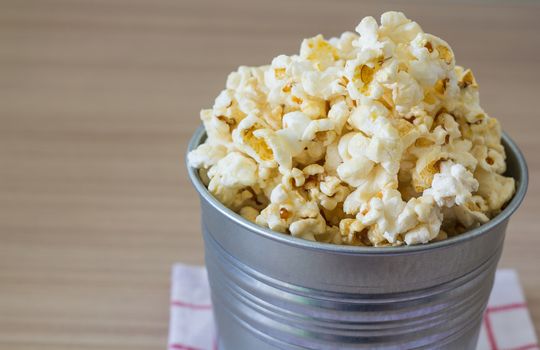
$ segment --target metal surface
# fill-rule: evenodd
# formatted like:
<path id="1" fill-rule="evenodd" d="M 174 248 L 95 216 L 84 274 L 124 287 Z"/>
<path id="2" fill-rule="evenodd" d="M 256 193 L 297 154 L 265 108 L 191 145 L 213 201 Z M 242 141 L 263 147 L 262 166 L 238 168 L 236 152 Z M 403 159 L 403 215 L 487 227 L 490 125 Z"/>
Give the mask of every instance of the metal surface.
<path id="1" fill-rule="evenodd" d="M 519 206 L 525 195 L 528 180 L 525 160 L 516 145 L 504 134 L 503 140 L 508 156 L 508 173 L 518 181 L 516 195 L 501 213 L 483 226 L 444 241 L 419 246 L 378 248 L 342 246 L 308 241 L 277 233 L 250 223 L 221 204 L 210 194 L 200 180 L 195 169 L 189 168 L 190 178 L 201 196 L 203 230 L 207 264 L 217 324 L 224 350 L 312 349 L 474 349 L 482 316 L 492 285 L 495 271 L 502 249 L 506 227 L 510 216 Z M 199 127 L 188 148 L 194 149 L 204 138 L 204 131 Z"/>

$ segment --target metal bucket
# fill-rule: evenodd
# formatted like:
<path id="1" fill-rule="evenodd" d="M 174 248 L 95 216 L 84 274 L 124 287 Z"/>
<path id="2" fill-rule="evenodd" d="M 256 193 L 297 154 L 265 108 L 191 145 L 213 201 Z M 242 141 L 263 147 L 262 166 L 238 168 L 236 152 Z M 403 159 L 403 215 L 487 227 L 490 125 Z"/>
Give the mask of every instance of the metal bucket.
<path id="1" fill-rule="evenodd" d="M 519 206 L 525 195 L 528 179 L 526 163 L 517 145 L 505 134 L 502 140 L 507 152 L 508 174 L 516 178 L 517 188 L 515 196 L 500 214 L 487 223 L 466 233 L 443 241 L 417 246 L 375 248 L 333 245 L 303 240 L 269 230 L 249 222 L 224 206 L 211 195 L 201 181 L 196 170 L 188 166 L 190 177 L 201 198 L 202 218 L 206 260 L 221 348 L 229 350 L 324 349 L 475 349 L 482 317 L 492 286 L 497 263 L 501 254 L 506 229 L 510 216 Z M 196 148 L 205 138 L 204 129 L 198 128 L 190 143 L 189 150 Z"/>

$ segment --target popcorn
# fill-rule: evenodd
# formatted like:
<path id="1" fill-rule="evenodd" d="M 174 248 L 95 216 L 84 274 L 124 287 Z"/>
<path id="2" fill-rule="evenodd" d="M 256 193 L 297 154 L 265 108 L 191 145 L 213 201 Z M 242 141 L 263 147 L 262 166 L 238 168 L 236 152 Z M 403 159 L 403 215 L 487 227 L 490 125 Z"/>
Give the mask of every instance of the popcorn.
<path id="1" fill-rule="evenodd" d="M 412 152 L 418 156 L 415 167 L 412 172 L 412 184 L 416 191 L 420 193 L 431 187 L 434 175 L 440 172 L 440 162 L 448 157 L 447 153 L 442 150 L 442 148 L 430 143 L 424 139 L 418 139 Z"/>
<path id="2" fill-rule="evenodd" d="M 275 166 L 275 161 L 274 152 L 268 144 L 267 140 L 269 135 L 264 131 L 268 131 L 265 127 L 265 123 L 260 119 L 253 115 L 249 115 L 241 121 L 236 129 L 232 133 L 233 140 L 236 146 L 242 151 L 259 162 L 264 164 L 268 167 Z"/>
<path id="3" fill-rule="evenodd" d="M 348 119 L 350 114 L 350 110 L 345 101 L 339 101 L 332 105 L 328 113 L 328 118 L 334 122 L 334 130 L 336 134 L 341 135 L 344 127 Z"/>
<path id="4" fill-rule="evenodd" d="M 405 243 L 409 245 L 414 244 L 424 244 L 437 238 L 439 234 L 443 218 L 440 207 L 434 205 L 434 200 L 428 196 L 423 196 L 416 198 L 412 198 L 407 204 L 406 209 L 402 212 L 398 218 L 398 230 L 405 233 L 403 234 Z M 409 228 L 414 225 L 414 227 L 410 229 Z"/>
<path id="5" fill-rule="evenodd" d="M 405 234 L 405 243 L 409 245 L 418 244 L 424 244 L 435 238 L 435 237 L 426 225 L 419 225 L 418 227 L 410 231 Z"/>
<path id="6" fill-rule="evenodd" d="M 255 186 L 257 183 L 257 163 L 252 159 L 239 152 L 231 152 L 224 157 L 211 167 L 207 174 L 210 179 L 208 187 L 210 192 L 217 198 L 226 205 L 232 207 L 237 207 L 253 195 L 244 189 L 250 186 Z"/>
<path id="7" fill-rule="evenodd" d="M 309 191 L 309 196 L 317 202 L 319 206 L 328 211 L 334 211 L 338 205 L 343 202 L 350 192 L 350 189 L 344 184 L 342 184 L 340 179 L 336 177 L 332 176 L 326 176 L 323 181 L 319 182 L 318 186 L 311 187 Z"/>
<path id="8" fill-rule="evenodd" d="M 348 60 L 356 56 L 356 51 L 353 43 L 358 39 L 358 35 L 356 33 L 348 32 L 343 32 L 339 38 L 331 38 L 328 40 L 330 44 L 334 46 L 338 51 L 338 57 L 344 60 Z"/>
<path id="9" fill-rule="evenodd" d="M 208 143 L 205 143 L 192 152 L 189 153 L 188 158 L 189 163 L 193 166 L 199 168 L 208 168 L 214 165 L 221 159 L 225 157 L 227 153 L 227 148 L 219 144 L 214 146 Z"/>
<path id="10" fill-rule="evenodd" d="M 422 30 L 418 24 L 406 18 L 404 14 L 400 12 L 391 11 L 384 13 L 381 17 L 381 25 L 379 30 L 383 36 L 386 36 L 392 40 L 395 44 L 403 43 L 407 43 L 414 39 Z"/>
<path id="11" fill-rule="evenodd" d="M 316 236 L 324 234 L 326 230 L 326 225 L 325 221 L 321 216 L 316 218 L 302 219 L 294 222 L 290 224 L 289 229 L 292 236 L 299 237 L 309 240 L 316 241 Z"/>
<path id="12" fill-rule="evenodd" d="M 304 91 L 309 95 L 314 96 L 319 95 L 322 99 L 327 100 L 335 96 L 343 95 L 346 91 L 344 86 L 340 84 L 340 68 L 336 67 L 330 67 L 321 72 L 317 71 L 308 71 L 302 74 L 301 81 Z"/>
<path id="13" fill-rule="evenodd" d="M 501 175 L 495 172 L 489 172 L 481 168 L 476 170 L 475 176 L 479 183 L 478 194 L 486 200 L 489 210 L 492 214 L 496 214 L 500 211 L 504 204 L 508 202 L 514 193 L 515 189 L 515 179 Z"/>
<path id="14" fill-rule="evenodd" d="M 254 208 L 249 206 L 244 206 L 246 207 L 241 208 L 239 212 L 240 215 L 246 219 L 252 222 L 256 222 L 256 219 L 259 214 L 259 212 L 258 210 Z"/>
<path id="15" fill-rule="evenodd" d="M 343 242 L 350 244 L 365 245 L 363 244 L 367 239 L 367 232 L 365 232 L 365 226 L 359 220 L 353 219 L 344 219 L 340 221 L 339 229 L 341 233 Z M 363 233 L 365 233 L 364 237 L 360 236 Z"/>
<path id="16" fill-rule="evenodd" d="M 446 78 L 453 69 L 454 61 L 453 53 L 446 42 L 441 39 L 429 34 L 419 33 L 410 43 L 410 54 L 416 59 L 409 62 L 409 72 L 418 82 L 423 87 L 434 87 L 438 80 Z"/>
<path id="17" fill-rule="evenodd" d="M 421 103 L 424 97 L 422 89 L 415 79 L 408 73 L 402 71 L 397 74 L 397 80 L 392 85 L 392 96 L 396 109 L 399 113 L 406 114 L 414 107 Z"/>
<path id="18" fill-rule="evenodd" d="M 280 232 L 286 232 L 288 229 L 291 234 L 310 240 L 316 240 L 316 236 L 325 233 L 326 228 L 325 219 L 321 216 L 317 204 L 313 201 L 308 200 L 299 192 L 295 190 L 288 190 L 281 184 L 274 188 L 270 197 L 270 204 L 264 209 L 256 219 L 257 224 L 269 227 L 273 230 Z"/>
<path id="19" fill-rule="evenodd" d="M 337 168 L 337 172 L 340 178 L 347 183 L 353 187 L 357 187 L 364 183 L 374 167 L 375 163 L 370 160 L 366 157 L 359 154 L 357 157 L 349 159 L 343 163 Z"/>
<path id="20" fill-rule="evenodd" d="M 453 234 L 457 234 L 465 228 L 473 228 L 489 221 L 489 217 L 485 213 L 489 211 L 486 201 L 480 195 L 474 195 L 463 205 L 456 206 L 449 208 L 444 208 L 442 210 L 445 220 L 444 224 L 447 231 Z"/>
<path id="21" fill-rule="evenodd" d="M 479 183 L 473 176 L 463 165 L 454 163 L 450 161 L 440 163 L 440 173 L 435 174 L 430 188 L 424 191 L 424 195 L 429 195 L 433 196 L 435 200 L 440 207 L 451 207 L 455 205 L 463 205 L 472 195 L 471 193 L 478 190 Z"/>
<path id="22" fill-rule="evenodd" d="M 322 35 L 316 35 L 318 36 L 309 39 L 305 39 L 302 43 L 300 50 L 300 57 L 308 61 L 312 62 L 314 66 L 317 70 L 322 71 L 329 67 L 329 66 L 333 65 L 334 61 L 338 59 L 338 54 L 337 49 L 325 40 Z"/>
<path id="23" fill-rule="evenodd" d="M 385 188 L 397 188 L 397 180 L 395 175 L 389 174 L 382 166 L 375 166 L 363 182 L 362 181 L 348 197 L 344 200 L 343 207 L 345 213 L 355 215 L 360 211 L 360 207 L 374 196 Z"/>
<path id="24" fill-rule="evenodd" d="M 314 140 L 318 133 L 320 133 L 332 130 L 335 128 L 335 124 L 333 120 L 327 118 L 323 119 L 319 119 L 311 121 L 308 125 L 304 131 L 302 135 L 302 140 L 306 141 L 310 141 Z M 328 137 L 324 142 L 332 143 L 328 142 Z"/>
<path id="25" fill-rule="evenodd" d="M 189 164 L 199 170 L 202 180 L 216 198 L 248 220 L 282 233 L 309 240 L 337 244 L 378 246 L 423 244 L 444 239 L 481 225 L 498 213 L 514 194 L 516 181 L 503 175 L 506 169 L 504 148 L 501 143 L 501 129 L 497 120 L 489 117 L 480 105 L 477 81 L 471 71 L 455 65 L 454 52 L 444 40 L 424 32 L 418 24 L 399 12 L 387 12 L 382 15 L 380 26 L 372 16 L 364 18 L 354 32 L 345 32 L 340 37 L 327 39 L 320 35 L 303 40 L 298 55 L 278 55 L 269 65 L 257 67 L 240 67 L 227 78 L 226 87 L 216 98 L 212 109 L 202 110 L 200 116 L 207 133 L 207 140 L 188 155 Z"/>
<path id="26" fill-rule="evenodd" d="M 390 243 L 393 243 L 397 233 L 397 218 L 404 208 L 405 204 L 402 199 L 400 192 L 394 189 L 385 189 L 377 195 L 373 197 L 366 203 L 362 205 L 359 213 L 356 217 L 363 225 L 372 227 L 382 232 L 384 237 L 387 238 Z"/>

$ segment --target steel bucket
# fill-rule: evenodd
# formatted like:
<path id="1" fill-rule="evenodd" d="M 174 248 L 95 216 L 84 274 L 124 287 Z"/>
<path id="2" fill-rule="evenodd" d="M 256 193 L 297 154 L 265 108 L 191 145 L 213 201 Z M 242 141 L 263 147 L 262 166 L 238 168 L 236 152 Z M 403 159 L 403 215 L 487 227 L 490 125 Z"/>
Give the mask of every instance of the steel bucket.
<path id="1" fill-rule="evenodd" d="M 312 242 L 275 232 L 249 222 L 224 206 L 211 195 L 199 178 L 197 170 L 188 166 L 189 176 L 200 196 L 202 211 L 202 226 L 205 243 L 205 254 L 221 350 L 330 349 L 475 349 L 482 317 L 492 286 L 497 263 L 502 251 L 506 228 L 510 217 L 523 200 L 527 188 L 528 176 L 526 163 L 518 147 L 507 135 L 502 135 L 507 154 L 508 174 L 516 178 L 517 188 L 515 196 L 500 214 L 482 226 L 450 239 L 425 245 L 383 248 L 343 246 Z M 198 128 L 189 145 L 189 150 L 195 149 L 205 138 L 204 128 Z"/>

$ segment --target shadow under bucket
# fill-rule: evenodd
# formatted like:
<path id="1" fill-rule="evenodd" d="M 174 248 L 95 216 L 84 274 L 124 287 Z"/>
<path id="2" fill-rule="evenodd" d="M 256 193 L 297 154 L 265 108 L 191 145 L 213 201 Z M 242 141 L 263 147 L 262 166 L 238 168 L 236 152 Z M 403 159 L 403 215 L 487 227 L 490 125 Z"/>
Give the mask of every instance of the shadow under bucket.
<path id="1" fill-rule="evenodd" d="M 199 177 L 197 170 L 188 166 L 189 175 L 201 198 L 203 232 L 205 243 L 205 255 L 212 295 L 215 316 L 223 350 L 322 349 L 475 349 L 482 317 L 492 286 L 497 264 L 502 251 L 505 233 L 510 216 L 519 207 L 526 193 L 528 178 L 526 162 L 516 144 L 504 133 L 503 142 L 507 155 L 508 174 L 516 180 L 516 193 L 503 211 L 484 225 L 449 239 L 424 245 L 395 247 L 367 247 L 345 246 L 308 241 L 272 231 L 249 222 L 223 205 L 209 193 Z M 206 138 L 202 127 L 195 132 L 187 151 L 195 149 Z"/>

